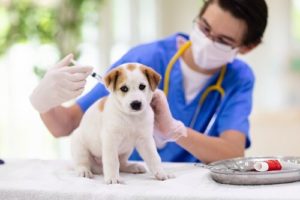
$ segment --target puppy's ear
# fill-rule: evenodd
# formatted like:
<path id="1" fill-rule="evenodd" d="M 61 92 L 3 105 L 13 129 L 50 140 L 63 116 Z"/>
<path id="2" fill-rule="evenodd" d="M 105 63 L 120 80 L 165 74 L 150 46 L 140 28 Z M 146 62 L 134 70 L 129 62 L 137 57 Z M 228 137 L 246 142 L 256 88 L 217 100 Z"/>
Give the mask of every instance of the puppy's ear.
<path id="1" fill-rule="evenodd" d="M 121 74 L 119 68 L 118 70 L 117 68 L 112 70 L 105 75 L 104 80 L 105 86 L 112 91 L 115 91 L 116 89 L 118 79 L 120 75 Z"/>
<path id="2" fill-rule="evenodd" d="M 151 90 L 153 91 L 157 88 L 159 83 L 161 79 L 161 76 L 155 71 L 151 68 L 150 67 L 142 66 L 141 69 L 142 71 L 145 75 L 149 83 Z"/>

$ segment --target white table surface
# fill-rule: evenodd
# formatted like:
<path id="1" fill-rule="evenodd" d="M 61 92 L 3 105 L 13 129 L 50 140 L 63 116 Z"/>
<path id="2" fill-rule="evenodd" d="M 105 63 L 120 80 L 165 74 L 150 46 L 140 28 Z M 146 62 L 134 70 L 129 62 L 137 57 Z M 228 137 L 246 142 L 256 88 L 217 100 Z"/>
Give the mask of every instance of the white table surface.
<path id="1" fill-rule="evenodd" d="M 66 200 L 70 199 L 75 200 L 83 199 L 86 200 L 107 199 L 111 200 L 116 199 L 153 199 L 157 200 L 162 199 L 261 199 L 300 199 L 300 182 L 274 185 L 252 186 L 239 186 L 219 184 L 213 181 L 210 177 L 208 170 L 197 167 L 193 164 L 179 163 L 163 163 L 166 170 L 176 175 L 176 178 L 165 181 L 156 181 L 150 173 L 142 174 L 121 174 L 125 184 L 117 185 L 106 185 L 103 180 L 103 176 L 97 176 L 93 179 L 89 179 L 77 177 L 72 169 L 72 164 L 70 161 L 58 160 L 8 160 L 4 165 L 0 165 L 0 200 L 31 199 L 29 200 L 41 199 L 45 200 L 52 199 L 58 200 L 61 199 Z"/>

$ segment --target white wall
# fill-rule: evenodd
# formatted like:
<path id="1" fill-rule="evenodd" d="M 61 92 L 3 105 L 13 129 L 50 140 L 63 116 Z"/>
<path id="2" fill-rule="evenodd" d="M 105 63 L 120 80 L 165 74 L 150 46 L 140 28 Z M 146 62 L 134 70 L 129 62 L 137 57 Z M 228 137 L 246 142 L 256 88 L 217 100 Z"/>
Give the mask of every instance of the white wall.
<path id="1" fill-rule="evenodd" d="M 193 19 L 197 16 L 200 10 L 202 2 L 201 0 L 184 0 L 186 1 L 178 0 L 156 0 L 157 4 L 158 14 L 158 24 L 157 22 L 158 28 L 158 33 L 157 37 L 163 37 L 167 36 L 176 32 L 182 32 L 189 33 L 192 29 L 192 23 Z"/>
<path id="2" fill-rule="evenodd" d="M 289 0 L 282 1 L 278 0 L 268 0 L 269 9 L 270 13 L 269 18 L 269 22 L 263 44 L 256 50 L 252 53 L 244 57 L 253 67 L 257 79 L 254 96 L 254 112 L 251 118 L 252 125 L 251 130 L 253 144 L 251 150 L 250 148 L 246 155 L 300 155 L 300 103 L 298 98 L 292 98 L 299 95 L 300 91 L 296 85 L 300 86 L 300 76 L 296 74 L 291 74 L 289 68 L 289 59 L 292 52 L 291 25 L 291 10 L 292 2 Z"/>
<path id="3" fill-rule="evenodd" d="M 245 59 L 253 68 L 256 76 L 256 83 L 254 97 L 254 111 L 266 111 L 282 109 L 286 108 L 288 106 L 286 88 L 287 90 L 287 84 L 284 80 L 287 74 L 286 74 L 288 66 L 288 60 L 290 51 L 291 23 L 291 15 L 290 11 L 291 7 L 291 0 L 269 0 L 267 1 L 269 8 L 269 19 L 268 24 L 263 42 L 259 47 L 252 52 L 241 58 Z"/>

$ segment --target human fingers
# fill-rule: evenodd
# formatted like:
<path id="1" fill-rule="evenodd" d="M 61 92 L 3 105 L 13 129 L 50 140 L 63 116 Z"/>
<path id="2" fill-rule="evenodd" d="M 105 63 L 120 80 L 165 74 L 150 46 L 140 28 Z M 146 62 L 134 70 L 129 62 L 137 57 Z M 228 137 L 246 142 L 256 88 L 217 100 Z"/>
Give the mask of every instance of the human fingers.
<path id="1" fill-rule="evenodd" d="M 80 90 L 72 91 L 65 88 L 60 88 L 60 91 L 58 92 L 58 96 L 66 101 L 68 101 L 75 98 L 79 96 L 83 93 L 84 89 L 85 88 L 78 89 Z"/>
<path id="2" fill-rule="evenodd" d="M 73 58 L 73 54 L 69 54 L 66 56 L 55 65 L 56 68 L 65 67 L 63 66 L 68 66 Z"/>
<path id="3" fill-rule="evenodd" d="M 89 66 L 72 66 L 70 67 L 66 67 L 61 70 L 63 71 L 71 74 L 78 73 L 90 73 L 88 74 L 92 73 L 93 68 Z"/>
<path id="4" fill-rule="evenodd" d="M 70 81 L 76 82 L 86 80 L 89 75 L 91 74 L 89 73 L 76 73 L 72 74 L 68 73 L 65 73 L 65 78 Z"/>
<path id="5" fill-rule="evenodd" d="M 86 83 L 86 80 L 79 81 L 75 82 L 67 80 L 63 80 L 65 81 L 60 82 L 60 87 L 64 88 L 71 91 L 76 91 L 81 89 L 85 87 Z"/>

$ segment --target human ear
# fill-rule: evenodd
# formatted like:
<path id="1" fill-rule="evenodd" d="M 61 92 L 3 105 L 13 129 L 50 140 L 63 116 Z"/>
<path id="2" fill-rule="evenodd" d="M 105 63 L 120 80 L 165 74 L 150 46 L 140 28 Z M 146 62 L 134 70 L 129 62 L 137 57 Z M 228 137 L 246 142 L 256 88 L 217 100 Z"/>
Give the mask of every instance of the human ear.
<path id="1" fill-rule="evenodd" d="M 246 54 L 251 51 L 259 45 L 259 43 L 255 43 L 253 44 L 245 45 L 240 47 L 239 50 L 239 54 L 243 54 L 242 55 Z"/>

